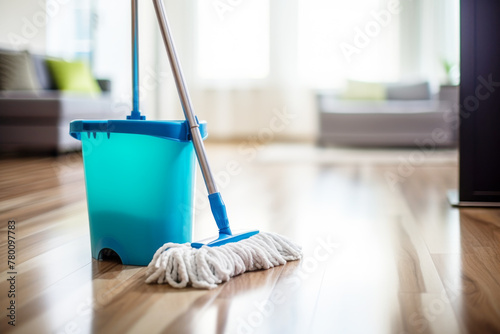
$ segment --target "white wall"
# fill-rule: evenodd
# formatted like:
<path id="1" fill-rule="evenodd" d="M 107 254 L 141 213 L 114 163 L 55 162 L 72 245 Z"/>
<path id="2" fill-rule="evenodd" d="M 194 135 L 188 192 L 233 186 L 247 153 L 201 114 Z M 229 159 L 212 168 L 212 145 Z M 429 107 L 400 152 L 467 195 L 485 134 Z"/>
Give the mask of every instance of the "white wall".
<path id="1" fill-rule="evenodd" d="M 36 52 L 43 53 L 46 48 L 46 30 L 47 22 L 46 17 L 45 0 L 18 0 L 14 1 L 4 0 L 0 0 L 0 46 L 13 49 L 27 49 Z"/>

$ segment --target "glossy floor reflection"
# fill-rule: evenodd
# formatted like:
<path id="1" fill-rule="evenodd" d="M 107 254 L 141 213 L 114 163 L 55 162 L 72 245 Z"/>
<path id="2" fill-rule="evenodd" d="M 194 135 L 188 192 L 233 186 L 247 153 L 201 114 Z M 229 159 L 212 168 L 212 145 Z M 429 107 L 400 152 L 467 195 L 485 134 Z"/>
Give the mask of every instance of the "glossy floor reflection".
<path id="1" fill-rule="evenodd" d="M 303 245 L 304 256 L 302 260 L 269 270 L 243 274 L 211 291 L 190 289 L 178 290 L 165 286 L 144 284 L 144 268 L 91 260 L 82 164 L 78 155 L 49 158 L 0 159 L 0 221 L 16 219 L 18 231 L 18 291 L 17 326 L 13 329 L 2 319 L 0 332 L 29 333 L 414 333 L 500 333 L 500 209 L 454 209 L 447 204 L 446 191 L 457 186 L 456 151 L 436 151 L 416 167 L 403 169 L 400 161 L 413 151 L 387 150 L 320 149 L 306 145 L 274 145 L 257 148 L 252 156 L 242 153 L 237 145 L 211 145 L 207 149 L 228 210 L 233 229 L 254 228 L 286 235 Z M 194 239 L 200 239 L 217 233 L 206 200 L 206 194 L 199 174 L 196 201 Z M 6 261 L 2 261 L 0 305 L 6 305 L 8 285 Z M 0 257 L 6 259 L 7 224 L 2 224 L 0 231 Z"/>

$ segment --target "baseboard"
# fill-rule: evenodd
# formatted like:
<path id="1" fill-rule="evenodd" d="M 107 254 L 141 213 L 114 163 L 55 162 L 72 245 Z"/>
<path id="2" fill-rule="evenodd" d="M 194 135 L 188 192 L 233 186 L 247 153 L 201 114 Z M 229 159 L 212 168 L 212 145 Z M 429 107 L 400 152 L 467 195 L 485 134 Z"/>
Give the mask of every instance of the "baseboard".
<path id="1" fill-rule="evenodd" d="M 492 208 L 496 208 L 500 207 L 500 202 L 478 202 L 460 201 L 459 199 L 459 195 L 458 190 L 454 189 L 450 190 L 448 190 L 447 195 L 448 200 L 450 204 L 454 207 L 475 207 Z"/>

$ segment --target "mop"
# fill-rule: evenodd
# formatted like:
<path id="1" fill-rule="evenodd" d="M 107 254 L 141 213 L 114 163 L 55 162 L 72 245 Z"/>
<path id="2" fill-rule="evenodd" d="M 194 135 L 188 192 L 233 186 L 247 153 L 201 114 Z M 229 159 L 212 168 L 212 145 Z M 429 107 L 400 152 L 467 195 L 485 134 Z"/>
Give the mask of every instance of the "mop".
<path id="1" fill-rule="evenodd" d="M 210 206 L 219 231 L 218 237 L 191 243 L 181 244 L 167 243 L 157 250 L 148 266 L 146 274 L 146 283 L 168 284 L 175 288 L 189 287 L 211 289 L 235 276 L 248 271 L 267 269 L 284 264 L 288 261 L 298 260 L 302 257 L 301 247 L 285 237 L 272 233 L 265 233 L 257 231 L 249 231 L 237 234 L 233 234 L 230 228 L 225 205 L 215 183 L 208 161 L 199 129 L 199 123 L 194 113 L 174 45 L 165 11 L 161 0 L 153 0 L 157 17 L 181 102 L 184 114 L 189 124 L 193 143 L 198 160 L 209 195 Z"/>

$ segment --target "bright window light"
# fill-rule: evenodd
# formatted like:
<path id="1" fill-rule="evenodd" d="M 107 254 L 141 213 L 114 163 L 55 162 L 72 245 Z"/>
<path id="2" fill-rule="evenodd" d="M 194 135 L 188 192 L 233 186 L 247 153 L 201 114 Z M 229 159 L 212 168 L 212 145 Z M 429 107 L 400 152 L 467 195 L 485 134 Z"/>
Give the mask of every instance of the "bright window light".
<path id="1" fill-rule="evenodd" d="M 51 13 L 57 8 L 57 15 L 53 14 L 47 22 L 47 44 L 46 48 L 47 53 L 53 56 L 64 57 L 70 59 L 76 58 L 90 61 L 92 50 L 91 21 L 92 12 L 90 0 L 82 0 L 78 1 L 65 2 L 65 4 L 54 8 L 54 4 L 47 2 L 46 7 L 47 12 Z"/>
<path id="2" fill-rule="evenodd" d="M 310 86 L 321 88 L 339 87 L 343 85 L 346 79 L 353 79 L 365 81 L 386 81 L 397 80 L 399 75 L 399 15 L 390 12 L 388 8 L 390 0 L 361 0 L 343 1 L 321 0 L 299 0 L 298 57 L 298 71 L 302 81 Z"/>
<path id="3" fill-rule="evenodd" d="M 197 0 L 197 33 L 196 37 L 197 59 L 197 69 L 201 78 L 216 81 L 261 79 L 266 77 L 269 72 L 269 0 L 235 1 L 217 1 Z"/>

